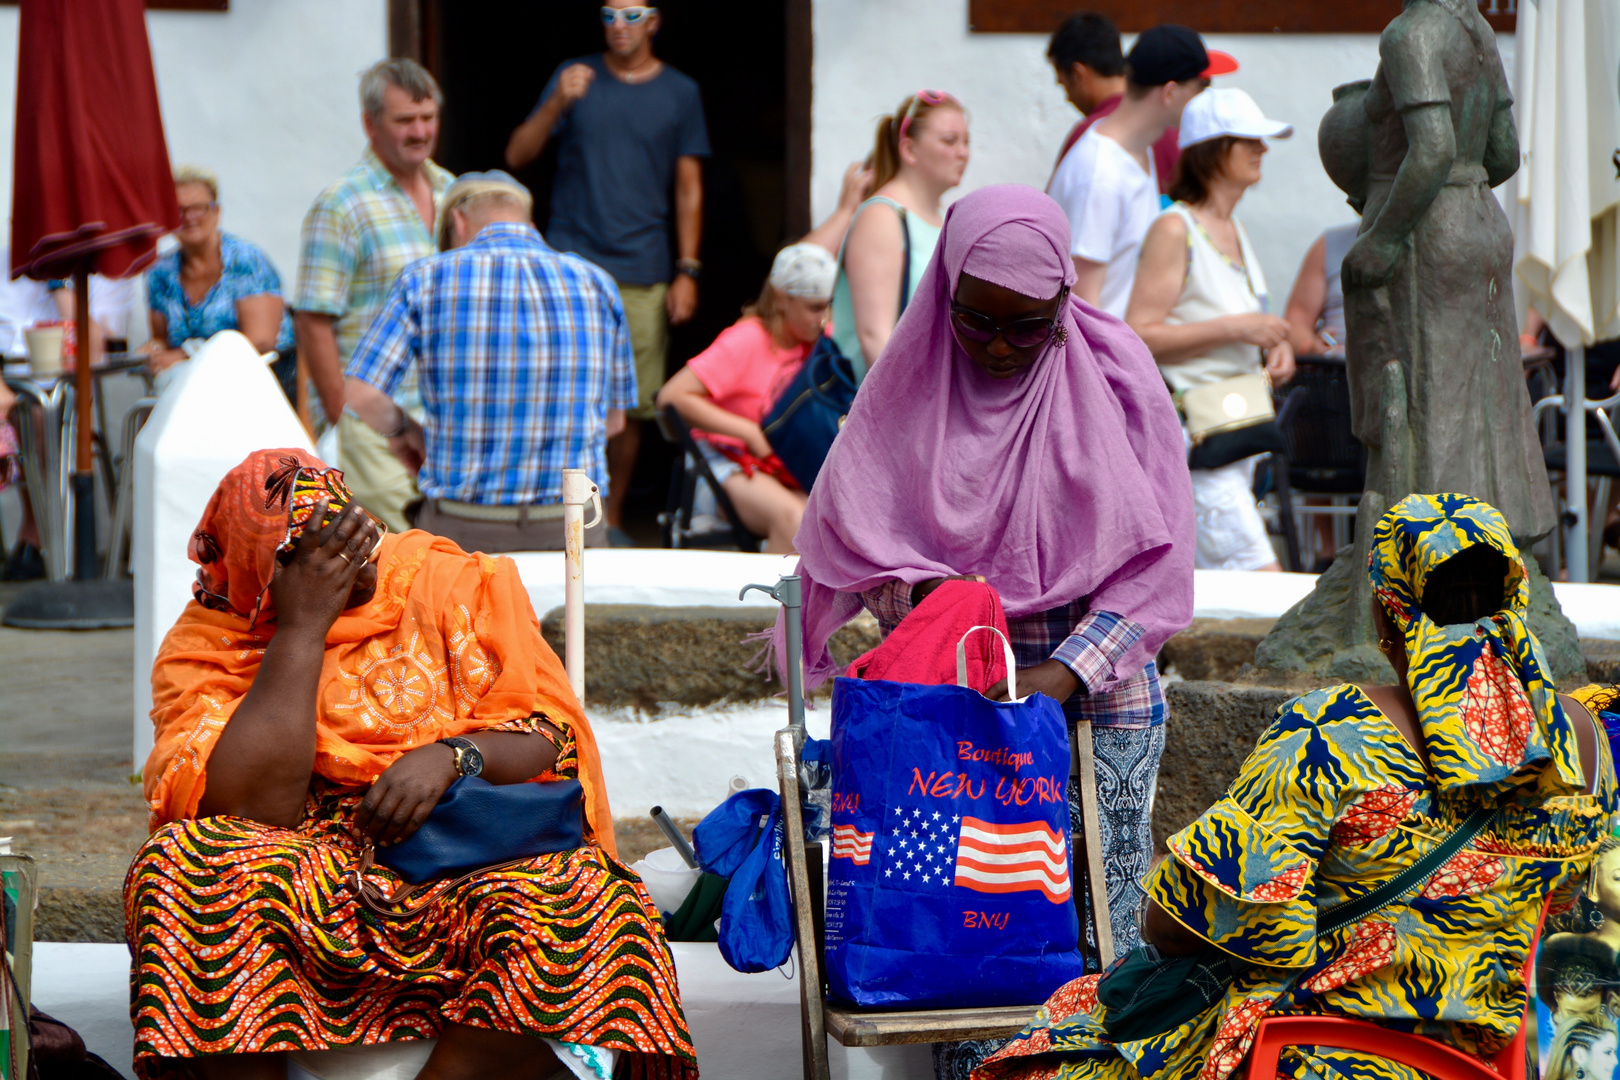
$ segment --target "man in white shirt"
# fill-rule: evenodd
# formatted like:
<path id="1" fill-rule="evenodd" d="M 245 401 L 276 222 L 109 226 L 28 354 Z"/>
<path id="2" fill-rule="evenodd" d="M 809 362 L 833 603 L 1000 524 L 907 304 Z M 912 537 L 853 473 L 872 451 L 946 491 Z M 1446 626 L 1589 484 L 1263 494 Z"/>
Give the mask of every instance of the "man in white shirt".
<path id="1" fill-rule="evenodd" d="M 1071 252 L 1078 275 L 1072 293 L 1115 317 L 1123 318 L 1129 299 L 1142 240 L 1160 209 L 1159 182 L 1151 148 L 1166 130 L 1178 124 L 1186 104 L 1209 84 L 1210 57 L 1198 35 L 1184 26 L 1162 25 L 1141 33 L 1126 59 L 1127 82 L 1124 97 L 1112 113 L 1089 128 L 1061 160 L 1049 192 L 1064 207 L 1071 225 Z"/>

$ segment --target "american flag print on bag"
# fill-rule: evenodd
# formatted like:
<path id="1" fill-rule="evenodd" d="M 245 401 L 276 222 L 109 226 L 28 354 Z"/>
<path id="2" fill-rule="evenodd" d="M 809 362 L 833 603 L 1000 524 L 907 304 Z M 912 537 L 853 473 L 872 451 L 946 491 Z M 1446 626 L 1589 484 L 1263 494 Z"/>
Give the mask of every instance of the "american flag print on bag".
<path id="1" fill-rule="evenodd" d="M 1021 824 L 999 825 L 967 816 L 963 821 L 956 856 L 955 884 L 981 892 L 996 893 L 1040 891 L 1053 903 L 1067 902 L 1072 894 L 1065 838 L 1038 820 Z"/>
<path id="2" fill-rule="evenodd" d="M 869 864 L 874 833 L 857 831 L 853 825 L 838 825 L 832 831 L 832 858 L 851 858 L 856 865 L 864 866 Z"/>
<path id="3" fill-rule="evenodd" d="M 1052 903 L 1070 902 L 1072 893 L 1066 838 L 1041 820 L 1001 825 L 973 817 L 914 808 L 894 807 L 879 849 L 884 853 L 882 876 L 887 882 L 909 886 L 957 886 L 984 893 L 1040 892 Z M 835 827 L 833 855 L 839 858 L 839 832 L 871 838 L 848 825 Z M 856 857 L 857 865 L 865 865 L 866 857 Z"/>

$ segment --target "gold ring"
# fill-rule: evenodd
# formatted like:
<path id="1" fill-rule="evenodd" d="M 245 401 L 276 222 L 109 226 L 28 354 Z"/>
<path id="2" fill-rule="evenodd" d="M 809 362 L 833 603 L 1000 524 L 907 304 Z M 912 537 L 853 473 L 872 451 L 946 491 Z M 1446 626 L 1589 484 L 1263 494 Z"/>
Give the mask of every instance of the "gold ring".
<path id="1" fill-rule="evenodd" d="M 352 561 L 349 556 L 346 552 L 341 551 L 337 553 L 339 557 L 343 558 L 347 564 Z"/>

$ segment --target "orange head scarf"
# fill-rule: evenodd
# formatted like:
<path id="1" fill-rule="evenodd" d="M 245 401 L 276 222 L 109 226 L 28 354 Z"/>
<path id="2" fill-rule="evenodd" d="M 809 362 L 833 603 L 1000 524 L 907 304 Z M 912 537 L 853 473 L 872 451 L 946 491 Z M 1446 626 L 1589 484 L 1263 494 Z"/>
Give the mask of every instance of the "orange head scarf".
<path id="1" fill-rule="evenodd" d="M 312 455 L 295 447 L 256 452 L 225 476 L 209 502 L 189 547 L 189 557 L 201 566 L 193 590 L 194 598 L 206 608 L 243 615 L 253 626 L 263 611 L 278 554 L 290 551 L 311 522 L 315 506 L 322 497 L 329 499 L 327 511 L 317 529 L 332 523 L 353 499 L 340 470 L 329 468 Z M 386 533 L 386 525 L 373 518 L 381 532 Z"/>
<path id="2" fill-rule="evenodd" d="M 403 753 L 446 737 L 513 725 L 539 713 L 570 728 L 577 744 L 588 828 L 598 843 L 614 854 L 614 835 L 594 737 L 557 657 L 545 640 L 512 560 L 464 552 L 450 541 L 414 530 L 382 539 L 378 554 L 378 588 L 369 603 L 344 611 L 329 630 L 315 709 L 316 737 L 315 773 L 341 786 L 366 787 Z M 257 451 L 225 477 L 210 502 L 191 544 L 191 557 L 201 564 L 196 594 L 160 647 L 152 675 L 155 746 L 143 772 L 153 826 L 195 816 L 205 788 L 207 761 L 226 723 L 250 687 L 276 625 L 267 594 L 279 550 L 292 544 L 310 524 L 314 504 L 323 495 L 332 500 L 326 522 L 351 498 L 339 472 L 298 449 Z"/>

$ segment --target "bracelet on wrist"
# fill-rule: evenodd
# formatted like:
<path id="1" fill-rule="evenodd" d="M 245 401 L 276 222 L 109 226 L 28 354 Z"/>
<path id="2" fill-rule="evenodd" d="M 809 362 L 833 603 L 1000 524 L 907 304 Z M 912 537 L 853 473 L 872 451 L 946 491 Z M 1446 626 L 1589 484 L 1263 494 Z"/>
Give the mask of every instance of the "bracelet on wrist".
<path id="1" fill-rule="evenodd" d="M 396 430 L 387 433 L 383 433 L 383 437 L 390 440 L 400 437 L 408 430 L 410 422 L 410 418 L 408 413 L 403 408 L 399 408 L 399 421 Z"/>

